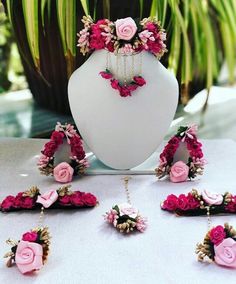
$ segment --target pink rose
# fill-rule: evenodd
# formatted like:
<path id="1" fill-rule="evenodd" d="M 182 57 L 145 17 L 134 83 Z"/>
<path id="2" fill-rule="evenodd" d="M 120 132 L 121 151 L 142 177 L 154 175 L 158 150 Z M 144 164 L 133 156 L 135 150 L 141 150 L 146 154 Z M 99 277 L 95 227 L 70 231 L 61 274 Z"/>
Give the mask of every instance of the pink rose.
<path id="1" fill-rule="evenodd" d="M 14 207 L 19 208 L 30 209 L 34 207 L 35 205 L 35 199 L 28 196 L 23 196 L 23 192 L 19 192 L 15 198 Z"/>
<path id="2" fill-rule="evenodd" d="M 90 206 L 95 206 L 97 203 L 97 199 L 94 195 L 90 193 L 87 193 L 83 195 L 82 198 L 85 205 Z"/>
<path id="3" fill-rule="evenodd" d="M 178 203 L 177 207 L 182 210 L 185 211 L 189 209 L 190 209 L 189 202 L 188 198 L 183 194 L 179 194 L 181 195 L 178 197 Z"/>
<path id="4" fill-rule="evenodd" d="M 73 176 L 74 170 L 68 163 L 64 162 L 63 162 L 59 164 L 54 168 L 53 173 L 55 180 L 59 182 L 64 183 L 71 182 Z"/>
<path id="5" fill-rule="evenodd" d="M 220 194 L 215 193 L 207 191 L 208 190 L 204 190 L 202 193 L 202 197 L 205 202 L 210 205 L 218 205 L 222 204 L 223 200 L 223 196 Z"/>
<path id="6" fill-rule="evenodd" d="M 13 196 L 7 196 L 2 202 L 0 205 L 1 209 L 5 211 L 6 209 L 6 211 L 10 209 L 12 208 L 10 207 L 14 207 L 15 197 Z"/>
<path id="7" fill-rule="evenodd" d="M 178 199 L 175 195 L 171 194 L 170 196 L 169 194 L 164 202 L 163 201 L 162 208 L 169 211 L 173 211 L 177 209 L 177 205 Z"/>
<path id="8" fill-rule="evenodd" d="M 70 198 L 71 204 L 73 204 L 75 206 L 83 206 L 84 204 L 83 199 L 82 201 L 82 196 L 81 192 L 77 191 L 79 192 L 74 192 L 71 196 L 70 194 Z"/>
<path id="9" fill-rule="evenodd" d="M 101 71 L 99 74 L 105 79 L 110 79 L 114 76 L 109 72 Z"/>
<path id="10" fill-rule="evenodd" d="M 120 96 L 123 97 L 131 96 L 131 90 L 128 88 L 124 86 L 123 85 L 120 89 Z"/>
<path id="11" fill-rule="evenodd" d="M 119 39 L 127 40 L 127 41 L 132 39 L 135 34 L 137 30 L 137 27 L 135 21 L 130 17 L 128 17 L 123 19 L 119 19 L 115 22 L 116 32 L 116 33 Z"/>
<path id="12" fill-rule="evenodd" d="M 236 241 L 231 238 L 226 238 L 218 245 L 214 245 L 214 249 L 215 253 L 214 261 L 219 265 L 225 266 L 228 267 L 236 268 Z"/>
<path id="13" fill-rule="evenodd" d="M 226 234 L 224 230 L 224 227 L 220 225 L 219 225 L 215 227 L 210 231 L 210 238 L 211 242 L 215 244 L 215 245 L 219 245 L 223 240 L 226 236 Z"/>
<path id="14" fill-rule="evenodd" d="M 56 142 L 53 140 L 48 142 L 47 142 L 44 147 L 44 151 L 43 149 L 42 154 L 46 155 L 48 157 L 52 157 L 54 154 L 58 146 Z"/>
<path id="15" fill-rule="evenodd" d="M 145 79 L 141 76 L 136 76 L 133 78 L 135 83 L 139 86 L 142 86 L 146 84 L 146 83 Z"/>
<path id="16" fill-rule="evenodd" d="M 111 87 L 114 89 L 120 90 L 121 88 L 119 84 L 119 81 L 115 79 L 112 79 L 111 82 Z"/>
<path id="17" fill-rule="evenodd" d="M 50 191 L 49 191 L 41 195 L 39 195 L 36 202 L 42 204 L 44 208 L 48 208 L 58 199 L 58 195 L 56 190 L 52 190 Z"/>
<path id="18" fill-rule="evenodd" d="M 71 199 L 69 195 L 66 195 L 59 197 L 59 203 L 63 206 L 70 205 L 71 201 Z"/>
<path id="19" fill-rule="evenodd" d="M 39 235 L 35 232 L 31 231 L 32 232 L 28 232 L 24 234 L 23 233 L 22 239 L 23 241 L 34 242 L 37 240 L 38 236 Z"/>
<path id="20" fill-rule="evenodd" d="M 236 204 L 235 203 L 231 201 L 232 202 L 230 202 L 225 206 L 225 210 L 231 212 L 236 212 Z"/>
<path id="21" fill-rule="evenodd" d="M 37 270 L 41 269 L 43 265 L 43 250 L 41 245 L 37 243 L 25 241 L 20 241 L 18 245 L 17 244 L 17 248 L 15 256 L 15 261 L 18 268 L 22 274 L 28 273 Z"/>
<path id="22" fill-rule="evenodd" d="M 184 162 L 180 161 L 179 161 L 174 164 L 173 165 L 170 170 L 170 178 L 171 182 L 177 183 L 179 182 L 183 182 L 187 180 L 189 172 L 189 168 Z"/>
<path id="23" fill-rule="evenodd" d="M 194 197 L 190 192 L 187 196 L 188 203 L 189 209 L 195 209 L 199 207 L 200 207 L 200 201 Z"/>
<path id="24" fill-rule="evenodd" d="M 120 216 L 127 215 L 130 217 L 135 219 L 138 215 L 138 210 L 130 205 L 131 204 L 126 203 L 122 203 L 124 204 L 121 204 L 118 206 L 120 214 Z"/>

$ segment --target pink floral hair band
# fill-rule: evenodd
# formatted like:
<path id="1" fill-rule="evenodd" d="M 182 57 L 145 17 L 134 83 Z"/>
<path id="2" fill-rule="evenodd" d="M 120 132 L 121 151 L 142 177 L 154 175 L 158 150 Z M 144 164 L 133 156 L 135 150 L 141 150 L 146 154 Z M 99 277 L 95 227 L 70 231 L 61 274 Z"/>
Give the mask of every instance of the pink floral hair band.
<path id="1" fill-rule="evenodd" d="M 199 175 L 203 175 L 204 165 L 206 164 L 206 160 L 203 158 L 202 145 L 197 138 L 197 125 L 192 125 L 190 126 L 180 126 L 176 134 L 169 140 L 160 156 L 159 164 L 157 168 L 155 169 L 158 179 L 162 179 L 166 176 L 169 176 L 171 182 L 177 183 L 178 182 L 183 182 L 189 179 L 194 179 Z M 189 157 L 187 163 L 180 160 L 174 163 L 175 154 L 181 143 L 184 144 L 189 154 Z"/>
<path id="2" fill-rule="evenodd" d="M 203 262 L 213 262 L 218 265 L 223 266 L 229 268 L 236 268 L 236 230 L 231 226 L 227 223 L 225 223 L 224 226 L 219 225 L 209 230 L 205 237 L 203 242 L 197 244 L 196 249 L 196 253 L 198 256 L 198 261 Z"/>
<path id="3" fill-rule="evenodd" d="M 23 210 L 40 210 L 42 206 L 49 209 L 71 209 L 90 208 L 95 207 L 98 203 L 97 197 L 92 194 L 79 191 L 74 191 L 70 190 L 70 185 L 66 185 L 56 190 L 50 190 L 44 193 L 40 193 L 39 189 L 34 186 L 24 192 L 20 192 L 15 196 L 10 195 L 5 198 L 0 204 L 0 211 L 5 212 L 9 212 Z"/>
<path id="4" fill-rule="evenodd" d="M 74 128 L 74 126 L 69 124 L 62 125 L 62 124 L 58 122 L 55 128 L 55 131 L 52 132 L 50 141 L 45 144 L 40 156 L 37 164 L 41 174 L 48 176 L 50 175 L 54 176 L 55 180 L 62 183 L 66 183 L 71 182 L 74 175 L 78 175 L 80 176 L 84 174 L 86 169 L 89 165 L 87 161 L 85 153 L 81 139 Z M 70 163 L 64 162 L 54 166 L 54 156 L 56 151 L 60 151 L 60 147 L 65 139 L 70 146 L 71 154 L 70 159 Z"/>
<path id="5" fill-rule="evenodd" d="M 177 196 L 173 194 L 168 195 L 166 199 L 161 203 L 161 209 L 167 211 L 174 213 L 178 216 L 194 216 L 207 215 L 210 213 L 211 215 L 222 214 L 236 214 L 236 195 L 230 194 L 232 193 L 227 192 L 223 194 L 211 192 L 207 190 L 203 190 L 200 194 L 195 188 L 192 191 L 186 194 L 181 194 Z"/>

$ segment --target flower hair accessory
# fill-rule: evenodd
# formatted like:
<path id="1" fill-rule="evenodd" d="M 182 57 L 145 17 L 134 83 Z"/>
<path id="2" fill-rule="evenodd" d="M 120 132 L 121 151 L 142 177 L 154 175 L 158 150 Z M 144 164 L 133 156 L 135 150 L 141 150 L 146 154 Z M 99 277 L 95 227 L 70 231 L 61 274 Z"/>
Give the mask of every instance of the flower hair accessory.
<path id="1" fill-rule="evenodd" d="M 72 125 L 68 124 L 63 125 L 58 122 L 55 128 L 55 131 L 52 132 L 50 141 L 45 144 L 40 157 L 37 164 L 41 173 L 46 176 L 53 175 L 56 181 L 63 183 L 71 182 L 73 175 L 82 175 L 88 167 L 88 163 L 86 158 L 85 153 L 81 139 Z M 56 151 L 59 150 L 59 146 L 63 144 L 63 139 L 66 138 L 67 142 L 70 146 L 71 154 L 70 159 L 70 163 L 63 162 L 54 167 L 54 156 Z"/>
<path id="2" fill-rule="evenodd" d="M 23 192 L 19 192 L 16 196 L 7 196 L 0 204 L 0 210 L 3 212 L 7 212 L 23 210 L 40 210 L 42 206 L 49 209 L 73 209 L 88 208 L 95 207 L 98 203 L 97 198 L 92 194 L 79 191 L 74 191 L 70 190 L 71 185 L 66 185 L 56 190 L 50 190 L 42 194 L 37 187 L 31 187 L 30 189 Z"/>
<path id="3" fill-rule="evenodd" d="M 163 201 L 161 205 L 161 209 L 167 211 L 172 212 L 179 216 L 194 216 L 207 215 L 210 209 L 211 215 L 213 215 L 225 213 L 234 214 L 236 213 L 236 196 L 228 192 L 224 194 L 214 193 L 207 190 L 203 190 L 201 194 L 194 188 L 192 191 L 186 194 L 181 194 L 177 196 L 173 194 L 167 196 L 167 198 Z"/>
<path id="4" fill-rule="evenodd" d="M 161 27 L 160 22 L 155 19 L 150 17 L 139 21 L 135 21 L 130 17 L 116 20 L 118 21 L 113 22 L 107 19 L 102 19 L 94 22 L 90 16 L 84 16 L 82 20 L 84 24 L 84 29 L 78 33 L 78 47 L 80 47 L 80 52 L 84 55 L 90 52 L 103 49 L 107 50 L 106 66 L 105 71 L 100 72 L 101 77 L 110 81 L 111 88 L 118 90 L 120 97 L 128 97 L 132 95 L 132 92 L 146 84 L 145 79 L 141 76 L 142 58 L 141 51 L 148 51 L 156 57 L 159 58 L 167 51 L 164 41 L 166 40 L 166 35 L 164 31 Z M 110 52 L 116 54 L 116 75 L 111 72 L 115 70 L 111 66 Z M 128 69 L 126 63 L 127 56 L 131 56 L 131 75 L 126 74 Z M 140 53 L 139 60 L 139 70 L 135 70 L 134 57 L 137 53 Z M 122 74 L 123 81 L 119 79 L 121 74 Z M 119 58 L 121 54 L 124 58 Z M 122 69 L 122 73 L 118 73 Z"/>
<path id="5" fill-rule="evenodd" d="M 114 226 L 119 232 L 124 233 L 129 233 L 135 230 L 137 230 L 141 232 L 144 232 L 147 226 L 147 219 L 142 217 L 139 213 L 138 209 L 134 208 L 130 204 L 126 203 L 121 203 L 123 204 L 113 206 L 111 210 L 110 211 L 106 213 L 104 217 L 106 221 Z"/>
<path id="6" fill-rule="evenodd" d="M 204 165 L 206 164 L 206 160 L 203 158 L 202 145 L 197 138 L 197 125 L 193 125 L 189 126 L 180 126 L 177 132 L 168 142 L 160 156 L 159 166 L 155 169 L 158 180 L 166 176 L 169 176 L 171 182 L 181 182 L 185 181 L 189 178 L 190 180 L 194 178 L 198 175 L 203 175 Z M 189 154 L 188 162 L 185 164 L 182 160 L 173 163 L 175 154 L 181 142 L 185 144 Z"/>
<path id="7" fill-rule="evenodd" d="M 121 233 L 129 233 L 135 231 L 135 230 L 143 233 L 146 230 L 147 226 L 147 219 L 141 216 L 137 208 L 136 208 L 131 205 L 130 196 L 128 188 L 128 183 L 131 178 L 131 177 L 123 177 L 126 194 L 127 199 L 127 203 L 121 203 L 123 204 L 113 206 L 111 210 L 107 212 L 104 216 L 105 221 L 106 221 L 110 224 L 111 224 Z"/>
<path id="8" fill-rule="evenodd" d="M 231 226 L 227 223 L 225 223 L 224 226 L 219 225 L 209 230 L 204 239 L 202 243 L 198 243 L 196 247 L 196 253 L 198 256 L 198 261 L 203 262 L 214 262 L 218 265 L 230 268 L 236 268 L 236 230 Z"/>
<path id="9" fill-rule="evenodd" d="M 78 47 L 80 47 L 80 51 L 83 55 L 95 50 L 105 49 L 110 52 L 118 54 L 130 55 L 139 52 L 143 50 L 148 51 L 159 58 L 167 51 L 164 41 L 166 40 L 166 35 L 164 31 L 161 27 L 160 22 L 153 18 L 145 18 L 138 22 L 129 17 L 122 19 L 118 19 L 117 21 L 113 22 L 107 19 L 98 20 L 96 24 L 90 16 L 85 16 L 81 19 L 85 28 L 78 33 Z"/>

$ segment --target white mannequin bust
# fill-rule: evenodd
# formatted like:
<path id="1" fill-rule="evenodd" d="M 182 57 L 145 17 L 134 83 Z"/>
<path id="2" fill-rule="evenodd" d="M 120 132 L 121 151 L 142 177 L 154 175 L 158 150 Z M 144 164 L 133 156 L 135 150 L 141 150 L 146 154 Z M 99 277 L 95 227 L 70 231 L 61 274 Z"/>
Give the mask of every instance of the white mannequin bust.
<path id="1" fill-rule="evenodd" d="M 142 52 L 142 76 L 146 80 L 146 84 L 133 92 L 131 97 L 121 97 L 117 90 L 112 89 L 109 80 L 106 80 L 98 74 L 106 69 L 106 55 L 107 51 L 101 50 L 93 53 L 85 63 L 73 73 L 69 81 L 68 90 L 70 106 L 73 117 L 81 135 L 86 143 L 97 157 L 106 165 L 112 168 L 119 169 L 130 169 L 144 162 L 157 148 L 162 141 L 171 123 L 175 113 L 178 101 L 178 84 L 176 79 L 171 72 L 166 69 L 153 55 L 147 52 Z M 116 56 L 111 52 L 110 57 L 112 66 L 116 66 Z M 127 68 L 131 67 L 131 56 L 127 56 Z M 137 63 L 139 53 L 134 58 Z"/>

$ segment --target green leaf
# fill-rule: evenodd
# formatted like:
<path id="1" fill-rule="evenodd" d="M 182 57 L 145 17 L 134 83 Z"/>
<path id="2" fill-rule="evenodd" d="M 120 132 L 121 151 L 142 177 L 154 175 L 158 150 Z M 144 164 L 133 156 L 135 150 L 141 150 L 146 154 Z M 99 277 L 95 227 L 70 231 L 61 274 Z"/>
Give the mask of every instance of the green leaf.
<path id="1" fill-rule="evenodd" d="M 80 0 L 82 6 L 85 14 L 86 16 L 90 15 L 89 2 L 88 0 Z M 69 0 L 68 2 L 70 2 Z"/>
<path id="2" fill-rule="evenodd" d="M 7 3 L 7 7 L 8 17 L 11 24 L 13 26 L 12 16 L 13 10 L 13 1 L 15 0 L 7 0 L 6 5 Z"/>
<path id="3" fill-rule="evenodd" d="M 38 1 L 36 0 L 22 0 L 23 14 L 24 18 L 27 37 L 32 57 L 35 65 L 37 69 L 40 69 L 39 54 L 39 42 L 38 21 Z"/>
<path id="4" fill-rule="evenodd" d="M 142 18 L 143 14 L 143 10 L 144 0 L 139 0 L 140 12 L 140 18 Z"/>
<path id="5" fill-rule="evenodd" d="M 67 49 L 67 53 L 69 52 L 72 56 L 76 56 L 76 0 L 69 0 L 71 1 L 66 1 L 66 11 L 65 9 L 66 17 L 66 39 Z"/>
<path id="6" fill-rule="evenodd" d="M 66 7 L 66 0 L 58 0 L 56 1 L 57 15 L 58 23 L 60 32 L 62 45 L 63 47 L 64 54 L 66 55 L 67 51 L 66 38 L 66 15 L 65 11 Z"/>
<path id="7" fill-rule="evenodd" d="M 41 0 L 41 16 L 43 29 L 45 24 L 44 18 L 45 20 L 45 13 L 44 15 L 45 10 L 45 6 L 46 6 L 48 0 Z"/>

